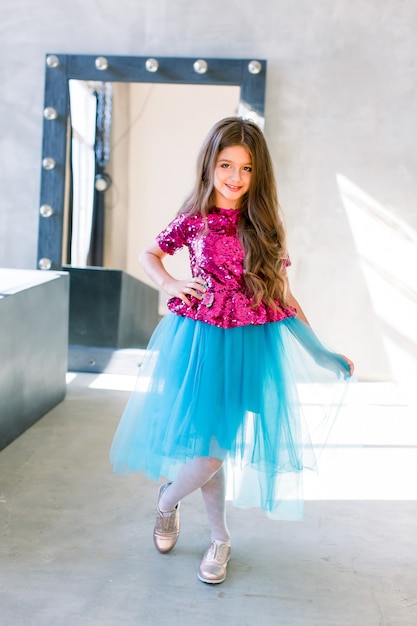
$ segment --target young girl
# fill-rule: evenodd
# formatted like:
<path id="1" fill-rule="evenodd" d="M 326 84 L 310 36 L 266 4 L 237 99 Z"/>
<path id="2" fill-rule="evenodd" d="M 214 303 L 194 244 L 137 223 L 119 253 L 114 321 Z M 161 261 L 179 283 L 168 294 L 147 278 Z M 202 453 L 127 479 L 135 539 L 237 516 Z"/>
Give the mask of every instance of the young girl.
<path id="1" fill-rule="evenodd" d="M 273 518 L 298 519 L 301 515 L 300 478 L 305 467 L 314 467 L 313 447 L 304 423 L 301 393 L 310 391 L 315 381 L 341 383 L 354 373 L 351 360 L 326 349 L 310 329 L 306 317 L 290 290 L 286 268 L 290 265 L 283 226 L 278 215 L 277 194 L 271 159 L 263 134 L 255 123 L 231 116 L 218 122 L 211 130 L 199 153 L 195 186 L 178 215 L 141 255 L 143 267 L 155 284 L 169 295 L 168 312 L 153 334 L 134 390 L 123 415 L 110 450 L 115 472 L 141 471 L 154 480 L 165 476 L 170 481 L 160 486 L 154 532 L 155 548 L 165 554 L 174 548 L 180 533 L 180 500 L 200 487 L 211 529 L 211 542 L 200 565 L 198 576 L 204 583 L 222 583 L 232 548 L 225 513 L 227 464 L 229 497 L 239 506 L 261 506 Z M 185 246 L 189 249 L 192 278 L 176 279 L 163 266 L 163 258 Z M 327 413 L 317 421 L 327 423 Z"/>

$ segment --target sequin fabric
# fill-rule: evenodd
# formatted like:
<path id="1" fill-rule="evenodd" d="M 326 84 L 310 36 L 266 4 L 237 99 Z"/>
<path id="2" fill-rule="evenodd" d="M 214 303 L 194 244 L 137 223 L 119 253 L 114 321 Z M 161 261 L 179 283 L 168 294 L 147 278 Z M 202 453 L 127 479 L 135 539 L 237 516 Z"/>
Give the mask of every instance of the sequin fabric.
<path id="1" fill-rule="evenodd" d="M 207 218 L 207 228 L 204 233 L 204 219 L 199 215 L 190 216 L 183 213 L 176 217 L 157 237 L 157 243 L 164 252 L 172 255 L 184 246 L 188 246 L 192 275 L 204 278 L 207 290 L 202 300 L 190 296 L 191 304 L 187 305 L 179 298 L 171 298 L 168 302 L 168 309 L 176 314 L 224 328 L 248 325 L 256 325 L 279 321 L 292 316 L 296 313 L 295 309 L 278 305 L 277 310 L 262 303 L 253 309 L 251 296 L 247 291 L 243 276 L 244 251 L 237 236 L 237 225 L 240 211 L 220 208 L 212 208 Z"/>

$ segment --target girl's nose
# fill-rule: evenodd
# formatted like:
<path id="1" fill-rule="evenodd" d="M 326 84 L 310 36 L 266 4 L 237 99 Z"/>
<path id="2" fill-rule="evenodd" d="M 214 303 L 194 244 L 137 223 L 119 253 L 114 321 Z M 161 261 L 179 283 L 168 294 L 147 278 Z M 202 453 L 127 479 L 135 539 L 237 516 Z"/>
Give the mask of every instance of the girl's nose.
<path id="1" fill-rule="evenodd" d="M 239 181 L 240 179 L 240 170 L 235 168 L 232 171 L 231 180 L 234 181 Z"/>

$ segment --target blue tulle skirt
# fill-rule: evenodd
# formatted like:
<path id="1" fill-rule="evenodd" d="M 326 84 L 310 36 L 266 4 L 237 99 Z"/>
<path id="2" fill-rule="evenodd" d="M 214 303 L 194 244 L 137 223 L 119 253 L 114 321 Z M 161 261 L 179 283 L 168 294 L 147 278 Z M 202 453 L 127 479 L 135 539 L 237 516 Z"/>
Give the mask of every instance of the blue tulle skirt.
<path id="1" fill-rule="evenodd" d="M 181 466 L 195 457 L 215 457 L 225 460 L 228 473 L 228 496 L 238 507 L 260 506 L 270 517 L 278 519 L 301 519 L 303 509 L 302 478 L 303 470 L 316 468 L 316 451 L 324 445 L 338 408 L 342 401 L 349 372 L 347 364 L 341 356 L 327 349 L 304 323 L 295 318 L 257 326 L 252 325 L 225 329 L 168 313 L 159 324 L 150 341 L 137 381 L 117 429 L 111 448 L 111 461 L 117 474 L 139 471 L 151 478 L 174 480 Z"/>

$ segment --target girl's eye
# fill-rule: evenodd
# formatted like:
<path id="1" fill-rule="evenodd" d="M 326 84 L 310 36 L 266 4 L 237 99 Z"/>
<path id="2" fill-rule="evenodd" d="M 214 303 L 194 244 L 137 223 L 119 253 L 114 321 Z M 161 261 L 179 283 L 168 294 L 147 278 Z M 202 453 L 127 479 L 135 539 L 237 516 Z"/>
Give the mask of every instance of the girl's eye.
<path id="1" fill-rule="evenodd" d="M 228 168 L 229 166 L 229 164 L 225 163 L 221 164 L 221 167 L 224 168 Z"/>
<path id="2" fill-rule="evenodd" d="M 244 170 L 248 172 L 252 172 L 252 167 L 250 166 L 246 166 L 245 165 Z"/>

